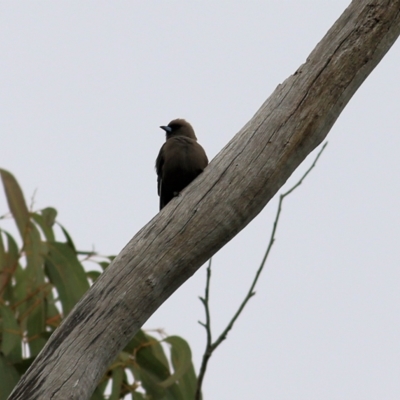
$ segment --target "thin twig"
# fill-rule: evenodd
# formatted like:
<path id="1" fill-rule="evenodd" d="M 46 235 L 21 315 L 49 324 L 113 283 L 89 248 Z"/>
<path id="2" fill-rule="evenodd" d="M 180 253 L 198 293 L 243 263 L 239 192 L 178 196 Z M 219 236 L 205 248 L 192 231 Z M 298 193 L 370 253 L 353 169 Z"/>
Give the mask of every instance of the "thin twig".
<path id="1" fill-rule="evenodd" d="M 206 370 L 208 361 L 212 354 L 212 341 L 211 324 L 211 320 L 209 306 L 209 292 L 211 275 L 211 271 L 212 259 L 210 259 L 207 269 L 207 274 L 206 283 L 205 294 L 204 298 L 199 297 L 205 308 L 206 319 L 206 323 L 198 322 L 206 329 L 207 337 L 206 348 L 203 357 L 198 379 L 196 392 L 195 397 L 196 400 L 201 400 L 201 391 L 202 383 Z"/>
<path id="2" fill-rule="evenodd" d="M 12 216 L 11 212 L 8 212 L 0 216 L 0 219 L 11 219 L 12 217 Z"/>
<path id="3" fill-rule="evenodd" d="M 327 145 L 327 141 L 322 147 L 311 166 L 304 174 L 298 182 L 288 191 L 280 195 L 279 200 L 278 207 L 273 225 L 269 242 L 265 253 L 248 292 L 238 309 L 224 330 L 213 344 L 212 342 L 211 337 L 211 325 L 209 305 L 209 291 L 211 272 L 211 259 L 207 271 L 207 277 L 205 293 L 205 298 L 200 298 L 205 308 L 206 316 L 206 323 L 198 322 L 205 327 L 207 334 L 207 342 L 206 349 L 204 353 L 198 379 L 195 400 L 201 400 L 201 389 L 208 362 L 215 349 L 226 339 L 227 335 L 242 312 L 248 302 L 255 294 L 254 289 L 261 273 L 265 265 L 273 244 L 275 241 L 275 236 L 282 208 L 283 200 L 302 184 L 303 181 L 315 166 L 319 158 Z"/>
<path id="4" fill-rule="evenodd" d="M 35 199 L 37 192 L 37 188 L 35 188 L 33 193 L 31 197 L 31 201 L 29 210 L 31 211 L 29 212 L 33 212 L 34 209 Z"/>

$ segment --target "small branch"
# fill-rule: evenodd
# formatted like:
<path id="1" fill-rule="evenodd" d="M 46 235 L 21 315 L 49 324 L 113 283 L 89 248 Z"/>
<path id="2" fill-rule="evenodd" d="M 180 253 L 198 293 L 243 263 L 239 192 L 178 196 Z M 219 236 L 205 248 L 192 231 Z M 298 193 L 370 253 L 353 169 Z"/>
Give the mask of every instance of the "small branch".
<path id="1" fill-rule="evenodd" d="M 12 216 L 11 212 L 8 212 L 0 216 L 0 220 L 3 219 L 11 219 L 12 217 Z"/>
<path id="2" fill-rule="evenodd" d="M 33 211 L 34 209 L 35 199 L 37 192 L 37 188 L 36 188 L 33 193 L 31 197 L 30 208 L 29 207 L 30 211 L 31 212 L 35 212 Z"/>
<path id="3" fill-rule="evenodd" d="M 201 400 L 201 389 L 202 383 L 206 370 L 209 358 L 210 358 L 213 352 L 209 350 L 212 348 L 212 343 L 211 322 L 209 306 L 209 292 L 211 275 L 211 271 L 212 259 L 210 259 L 207 269 L 207 276 L 206 281 L 205 296 L 204 298 L 200 297 L 200 299 L 203 304 L 205 309 L 206 319 L 206 323 L 198 322 L 206 329 L 207 337 L 206 348 L 203 357 L 198 379 L 196 392 L 195 396 L 195 400 Z"/>
<path id="4" fill-rule="evenodd" d="M 301 185 L 304 180 L 315 166 L 322 153 L 326 147 L 328 143 L 329 142 L 325 142 L 321 149 L 318 153 L 314 161 L 310 167 L 305 173 L 299 181 L 288 191 L 282 195 L 280 196 L 284 198 L 285 197 L 292 193 L 297 187 Z"/>
<path id="5" fill-rule="evenodd" d="M 326 147 L 328 142 L 326 142 L 318 153 L 314 161 L 310 167 L 293 187 L 286 192 L 280 195 L 278 206 L 269 242 L 265 253 L 248 292 L 238 309 L 224 330 L 213 344 L 212 342 L 210 313 L 209 306 L 209 292 L 211 272 L 211 259 L 207 271 L 207 276 L 205 294 L 205 298 L 200 298 L 205 308 L 206 318 L 206 323 L 198 322 L 205 327 L 207 334 L 207 340 L 206 349 L 203 355 L 202 363 L 200 369 L 196 391 L 195 400 L 201 400 L 201 389 L 208 362 L 213 352 L 226 338 L 229 332 L 240 315 L 248 302 L 255 294 L 254 290 L 275 241 L 275 236 L 282 208 L 283 200 L 302 184 L 304 180 L 315 166 L 319 158 Z"/>

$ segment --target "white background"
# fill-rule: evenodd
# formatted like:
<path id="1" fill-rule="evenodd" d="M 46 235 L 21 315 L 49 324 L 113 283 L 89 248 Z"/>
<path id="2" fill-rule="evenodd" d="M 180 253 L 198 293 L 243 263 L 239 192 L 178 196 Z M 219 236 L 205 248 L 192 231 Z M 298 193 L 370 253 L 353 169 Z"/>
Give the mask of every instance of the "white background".
<path id="1" fill-rule="evenodd" d="M 188 119 L 211 160 L 255 112 L 276 87 L 300 66 L 349 3 L 343 0 L 217 1 L 19 1 L 0 2 L 0 166 L 14 173 L 29 199 L 37 188 L 35 209 L 53 205 L 80 249 L 94 249 L 103 254 L 117 254 L 130 238 L 159 211 L 154 162 L 165 135 L 159 127 L 178 117 Z M 399 149 L 400 43 L 396 43 L 349 103 L 328 136 L 329 144 L 319 163 L 303 185 L 287 199 L 272 254 L 252 300 L 231 333 L 211 359 L 204 385 L 205 399 L 400 399 L 400 274 Z M 214 258 L 211 295 L 213 334 L 222 330 L 244 296 L 265 250 L 277 203 L 275 198 L 264 211 Z M 204 293 L 205 266 L 187 282 L 147 321 L 145 328 L 160 328 L 189 340 L 197 370 L 205 343 L 204 329 L 196 322 L 205 316 L 198 297 Z M 296 182 L 315 157 L 313 153 L 290 178 L 287 188 Z M 4 195 L 0 195 L 0 215 L 7 211 Z"/>

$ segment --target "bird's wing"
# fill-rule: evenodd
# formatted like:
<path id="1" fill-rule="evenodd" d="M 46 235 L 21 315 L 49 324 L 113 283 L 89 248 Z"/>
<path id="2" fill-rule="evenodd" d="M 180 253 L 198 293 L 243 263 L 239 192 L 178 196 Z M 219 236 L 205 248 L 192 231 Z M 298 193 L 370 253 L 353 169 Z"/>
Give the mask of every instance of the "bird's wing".
<path id="1" fill-rule="evenodd" d="M 162 177 L 162 173 L 164 162 L 164 154 L 163 149 L 164 151 L 164 144 L 161 148 L 159 153 L 157 157 L 155 166 L 157 175 L 157 191 L 159 196 L 161 197 L 161 191 Z"/>

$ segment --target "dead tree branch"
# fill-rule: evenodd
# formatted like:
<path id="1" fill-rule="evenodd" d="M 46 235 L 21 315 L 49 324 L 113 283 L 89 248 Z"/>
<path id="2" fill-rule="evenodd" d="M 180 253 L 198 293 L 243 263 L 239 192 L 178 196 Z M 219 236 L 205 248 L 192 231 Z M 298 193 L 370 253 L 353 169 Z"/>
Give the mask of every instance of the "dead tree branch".
<path id="1" fill-rule="evenodd" d="M 71 312 L 43 349 L 10 396 L 9 400 L 24 399 L 88 399 L 110 363 L 156 309 L 205 262 L 250 222 L 264 207 L 309 153 L 321 143 L 352 96 L 396 40 L 400 32 L 400 0 L 354 0 L 296 72 L 277 88 L 255 115 L 225 147 L 199 177 L 152 220 L 136 234 Z"/>

